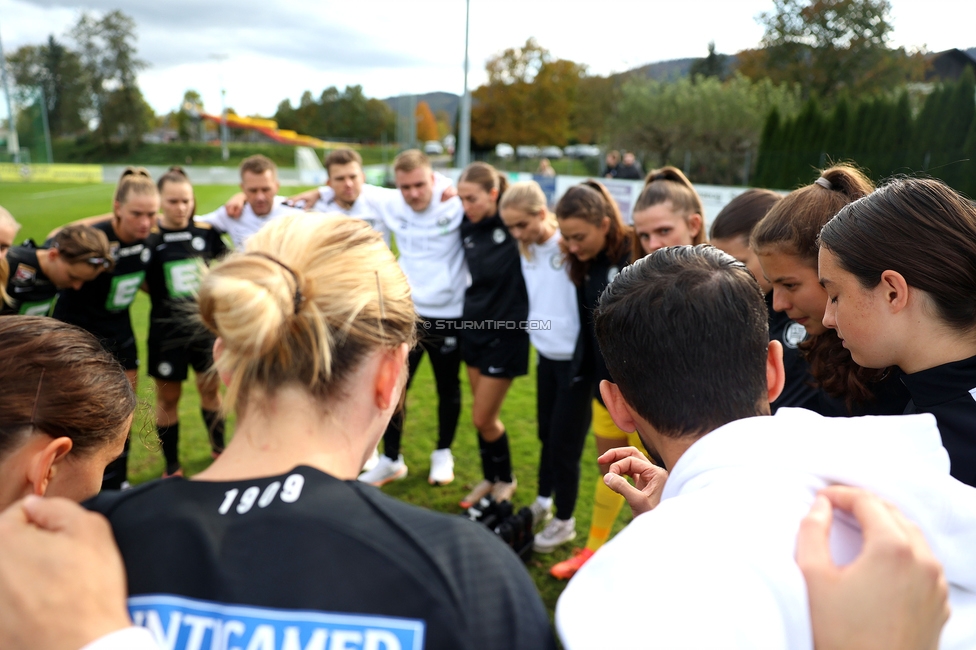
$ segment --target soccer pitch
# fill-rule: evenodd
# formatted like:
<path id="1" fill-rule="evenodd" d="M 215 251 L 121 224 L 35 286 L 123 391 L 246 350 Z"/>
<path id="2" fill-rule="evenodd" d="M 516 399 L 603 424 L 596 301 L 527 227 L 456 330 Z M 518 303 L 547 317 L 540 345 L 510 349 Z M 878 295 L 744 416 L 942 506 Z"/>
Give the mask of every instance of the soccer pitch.
<path id="1" fill-rule="evenodd" d="M 471 422 L 471 401 L 466 372 L 462 370 L 462 413 L 453 449 L 456 478 L 450 486 L 432 487 L 426 482 L 430 456 L 437 439 L 436 396 L 430 365 L 425 357 L 408 395 L 407 414 L 402 450 L 410 475 L 383 488 L 386 493 L 414 504 L 452 514 L 459 514 L 458 501 L 482 478 L 476 438 L 477 434 Z M 39 245 L 51 230 L 75 219 L 110 212 L 114 186 L 107 184 L 80 185 L 74 184 L 0 183 L 0 203 L 23 225 L 16 242 L 32 237 Z M 536 495 L 539 445 L 536 433 L 535 361 L 530 366 L 530 375 L 515 380 L 500 414 L 510 437 L 512 460 L 519 486 L 514 499 L 516 508 L 532 503 Z M 130 310 L 141 358 L 138 389 L 140 401 L 133 427 L 129 477 L 134 485 L 159 478 L 163 470 L 162 454 L 156 439 L 153 410 L 155 400 L 152 379 L 145 374 L 149 303 L 147 295 L 141 293 Z M 589 435 L 583 455 L 580 491 L 576 514 L 578 539 L 551 554 L 534 556 L 528 567 L 551 614 L 564 584 L 548 576 L 548 568 L 571 555 L 573 549 L 585 543 L 591 515 L 594 483 L 597 477 L 596 454 L 593 437 Z M 188 477 L 207 467 L 211 461 L 208 439 L 200 414 L 198 393 L 192 380 L 185 383 L 180 408 L 180 459 Z M 194 186 L 199 214 L 214 210 L 238 189 L 234 186 Z M 630 518 L 627 507 L 614 528 L 619 531 Z M 286 188 L 286 193 L 296 193 L 305 188 Z M 228 438 L 233 435 L 232 419 L 228 424 Z"/>

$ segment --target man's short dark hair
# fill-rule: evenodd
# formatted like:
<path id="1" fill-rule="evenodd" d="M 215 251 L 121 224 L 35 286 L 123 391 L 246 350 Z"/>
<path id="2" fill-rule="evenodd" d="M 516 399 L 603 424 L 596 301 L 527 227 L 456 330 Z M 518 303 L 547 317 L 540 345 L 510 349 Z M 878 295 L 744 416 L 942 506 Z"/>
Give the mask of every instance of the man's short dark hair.
<path id="1" fill-rule="evenodd" d="M 737 419 L 768 413 L 766 367 L 768 344 L 768 317 L 762 290 L 746 266 L 711 245 L 665 247 L 623 269 L 601 295 L 595 314 L 595 331 L 609 371 L 627 403 L 662 435 L 673 437 L 701 435 Z"/>
<path id="2" fill-rule="evenodd" d="M 240 172 L 242 180 L 245 172 L 260 175 L 270 170 L 277 179 L 277 165 L 269 158 L 260 154 L 255 154 L 244 159 L 240 165 Z"/>
<path id="3" fill-rule="evenodd" d="M 349 148 L 339 148 L 330 152 L 325 159 L 324 164 L 325 168 L 328 174 L 332 165 L 345 165 L 356 162 L 361 168 L 363 163 L 360 154 L 354 150 Z"/>

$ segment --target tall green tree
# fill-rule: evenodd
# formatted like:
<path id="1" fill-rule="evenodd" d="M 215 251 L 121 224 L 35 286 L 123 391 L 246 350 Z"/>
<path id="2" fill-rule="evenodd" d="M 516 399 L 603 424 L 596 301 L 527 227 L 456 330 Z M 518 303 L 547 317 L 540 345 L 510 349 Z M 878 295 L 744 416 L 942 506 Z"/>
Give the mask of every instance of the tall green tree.
<path id="1" fill-rule="evenodd" d="M 746 161 L 755 159 L 766 116 L 776 106 L 780 115 L 795 115 L 799 104 L 798 91 L 786 85 L 776 85 L 768 80 L 753 82 L 740 75 L 735 75 L 724 83 L 715 77 L 699 78 L 696 83 L 687 78 L 666 82 L 647 79 L 632 79 L 623 85 L 614 111 L 608 123 L 610 144 L 632 150 L 644 158 L 646 166 L 670 164 L 684 166 L 686 150 L 691 153 L 694 165 L 693 175 L 695 181 L 728 184 L 744 181 Z"/>
<path id="2" fill-rule="evenodd" d="M 46 104 L 49 126 L 53 136 L 73 134 L 86 129 L 85 111 L 91 105 L 87 91 L 79 55 L 50 35 L 46 44 L 22 46 L 7 56 L 7 63 L 15 83 L 27 94 L 33 95 L 33 87 L 40 87 Z M 20 97 L 21 102 L 27 97 Z"/>
<path id="3" fill-rule="evenodd" d="M 323 138 L 342 138 L 369 141 L 379 141 L 385 133 L 389 138 L 395 129 L 395 113 L 381 100 L 365 97 L 361 86 L 355 84 L 340 91 L 335 87 L 329 87 L 323 90 L 317 100 L 307 89 L 301 96 L 298 107 L 293 107 L 289 99 L 280 103 L 274 117 L 281 128 L 294 130 L 301 133 Z"/>
<path id="4" fill-rule="evenodd" d="M 488 148 L 500 142 L 516 145 L 527 144 L 552 144 L 561 146 L 576 138 L 573 131 L 574 117 L 581 82 L 585 77 L 586 67 L 574 62 L 555 58 L 531 37 L 522 47 L 508 49 L 489 59 L 486 65 L 488 83 L 472 92 L 472 139 L 477 146 Z"/>
<path id="5" fill-rule="evenodd" d="M 689 76 L 693 79 L 698 76 L 707 77 L 717 77 L 724 80 L 728 77 L 728 56 L 723 54 L 716 53 L 714 40 L 708 44 L 708 53 L 706 57 L 701 59 L 696 59 L 691 65 L 689 69 Z"/>
<path id="6" fill-rule="evenodd" d="M 781 138 L 782 130 L 780 114 L 778 107 L 774 106 L 769 112 L 765 121 L 761 135 L 760 144 L 758 150 L 755 174 L 753 181 L 757 186 L 774 186 L 774 175 L 779 163 L 779 158 L 781 154 Z"/>
<path id="7" fill-rule="evenodd" d="M 829 159 L 836 162 L 844 160 L 848 155 L 847 145 L 852 121 L 850 103 L 846 96 L 841 96 L 837 102 L 827 122 L 827 130 L 824 141 L 824 150 Z"/>
<path id="8" fill-rule="evenodd" d="M 937 174 L 953 187 L 962 187 L 966 182 L 966 171 L 964 163 L 966 134 L 976 115 L 976 79 L 971 68 L 967 67 L 949 91 L 942 127 L 933 146 L 939 153 L 936 163 L 942 167 Z"/>
<path id="9" fill-rule="evenodd" d="M 974 117 L 966 136 L 963 149 L 966 160 L 964 164 L 964 182 L 957 188 L 964 193 L 971 199 L 976 200 L 976 117 Z"/>
<path id="10" fill-rule="evenodd" d="M 892 27 L 890 18 L 891 6 L 889 0 L 774 0 L 772 11 L 762 13 L 758 19 L 765 30 L 759 49 L 739 53 L 740 71 L 753 79 L 767 77 L 777 82 L 799 83 L 807 96 L 814 96 L 831 101 L 842 91 L 847 91 L 852 97 L 882 91 L 905 81 L 920 78 L 926 65 L 921 55 L 889 46 Z"/>
<path id="11" fill-rule="evenodd" d="M 86 79 L 91 104 L 98 120 L 97 136 L 101 143 L 106 146 L 115 138 L 122 138 L 132 150 L 137 146 L 142 136 L 151 126 L 151 112 L 147 114 L 145 102 L 136 82 L 137 73 L 148 65 L 136 56 L 136 26 L 134 20 L 120 10 L 114 10 L 99 18 L 85 11 L 71 31 Z"/>

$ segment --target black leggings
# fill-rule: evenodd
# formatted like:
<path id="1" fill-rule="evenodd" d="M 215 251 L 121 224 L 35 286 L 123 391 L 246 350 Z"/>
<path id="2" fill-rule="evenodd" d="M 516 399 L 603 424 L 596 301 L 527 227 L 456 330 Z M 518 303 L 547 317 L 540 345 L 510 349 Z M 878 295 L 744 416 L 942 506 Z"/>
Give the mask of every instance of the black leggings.
<path id="1" fill-rule="evenodd" d="M 439 433 L 437 449 L 449 448 L 453 442 L 456 432 L 461 409 L 460 368 L 461 354 L 457 329 L 445 329 L 446 334 L 439 331 L 429 331 L 418 325 L 418 345 L 410 351 L 408 358 L 409 371 L 407 390 L 411 384 L 425 352 L 427 352 L 433 369 L 438 397 L 438 419 Z M 384 435 L 384 455 L 393 460 L 398 458 L 406 408 L 404 402 L 404 408 L 393 415 Z M 438 319 L 442 323 L 451 319 Z"/>
<path id="2" fill-rule="evenodd" d="M 537 411 L 538 435 L 541 442 L 541 448 L 538 478 L 538 494 L 547 498 L 555 491 L 554 500 L 557 518 L 567 520 L 572 517 L 578 495 L 580 475 L 580 461 L 591 419 L 592 382 L 588 378 L 571 376 L 571 361 L 556 361 L 548 359 L 540 354 L 537 372 Z"/>

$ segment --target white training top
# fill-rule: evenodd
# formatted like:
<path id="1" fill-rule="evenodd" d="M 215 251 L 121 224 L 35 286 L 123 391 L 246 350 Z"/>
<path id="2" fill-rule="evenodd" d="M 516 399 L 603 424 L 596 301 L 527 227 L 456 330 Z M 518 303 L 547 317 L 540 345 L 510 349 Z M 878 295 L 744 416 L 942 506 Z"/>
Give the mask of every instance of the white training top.
<path id="1" fill-rule="evenodd" d="M 328 186 L 319 187 L 320 198 L 313 207 L 316 212 L 331 213 L 336 212 L 366 221 L 372 228 L 381 234 L 389 247 L 391 238 L 390 233 L 383 220 L 381 208 L 387 201 L 392 201 L 401 196 L 399 190 L 364 184 L 359 196 L 349 209 L 343 208 L 335 199 L 335 194 L 332 188 Z"/>
<path id="2" fill-rule="evenodd" d="M 268 214 L 260 216 L 255 214 L 250 204 L 245 203 L 240 217 L 236 219 L 229 217 L 224 206 L 208 214 L 193 217 L 197 220 L 209 223 L 228 234 L 236 250 L 243 251 L 247 239 L 268 223 L 284 215 L 303 211 L 281 204 L 287 199 L 282 196 L 275 196 L 271 210 Z"/>
<path id="3" fill-rule="evenodd" d="M 803 409 L 781 408 L 775 415 L 739 419 L 701 437 L 680 457 L 667 479 L 660 504 L 634 521 L 593 556 L 572 579 L 558 601 L 555 624 L 567 650 L 606 646 L 609 620 L 639 620 L 646 634 L 628 635 L 627 648 L 814 649 L 806 585 L 794 558 L 799 523 L 809 510 L 818 489 L 836 483 L 866 488 L 896 506 L 921 529 L 936 558 L 943 564 L 952 613 L 941 634 L 939 649 L 950 650 L 976 649 L 976 561 L 976 490 L 949 476 L 949 462 L 933 415 L 827 418 Z M 844 513 L 836 513 L 829 543 L 835 564 L 846 565 L 860 552 L 861 536 L 855 521 Z"/>
<path id="4" fill-rule="evenodd" d="M 521 268 L 529 299 L 528 330 L 531 343 L 543 357 L 556 361 L 572 360 L 580 328 L 578 304 L 576 287 L 569 278 L 567 267 L 559 245 L 561 234 L 557 229 L 555 234 L 541 244 L 529 244 L 528 249 L 531 259 L 521 256 Z"/>
<path id="5" fill-rule="evenodd" d="M 424 211 L 416 212 L 406 203 L 399 192 L 381 205 L 384 223 L 394 236 L 399 255 L 398 261 L 408 280 L 417 313 L 426 318 L 458 318 L 462 316 L 468 272 L 460 237 L 460 227 L 463 216 L 463 207 L 458 196 L 441 202 L 442 193 L 450 184 L 450 179 L 436 174 L 431 202 Z"/>

